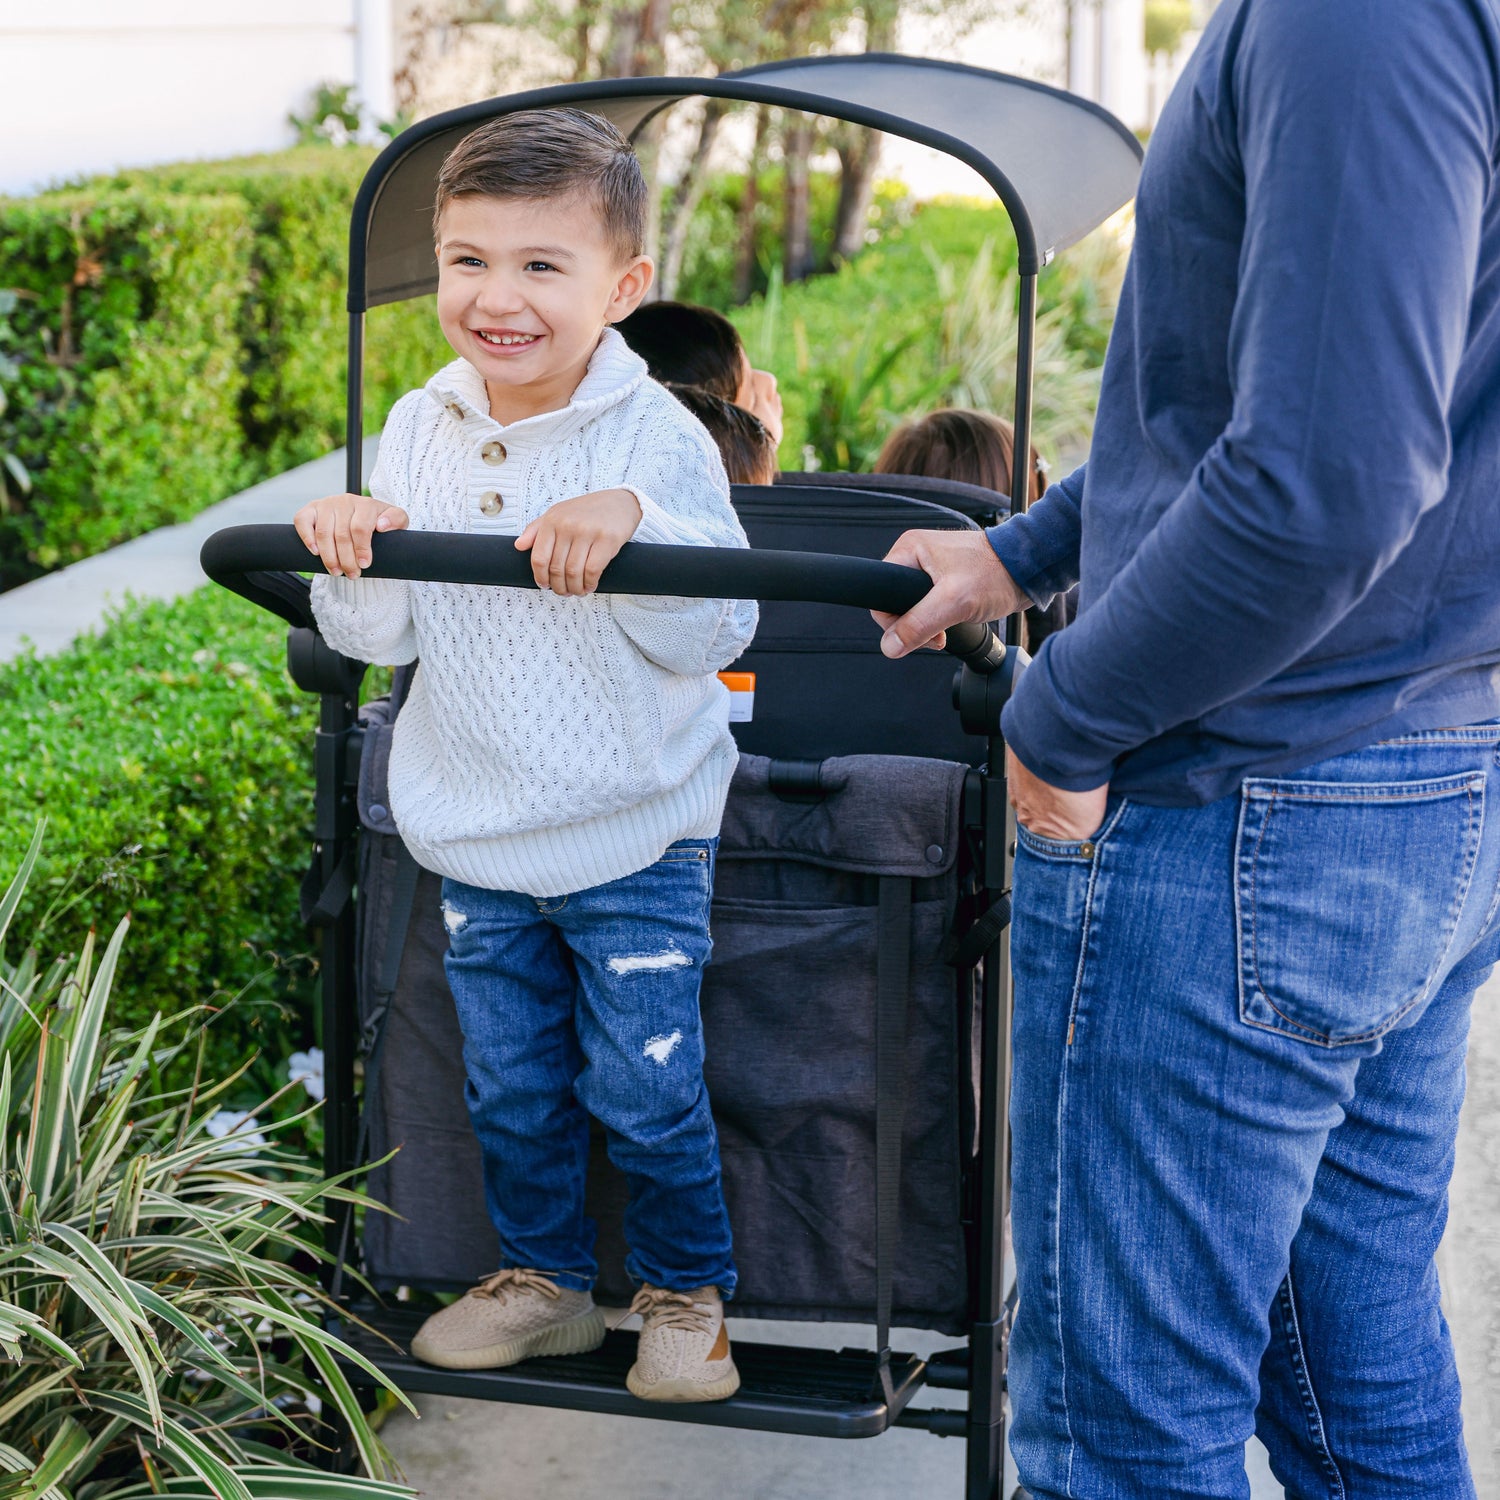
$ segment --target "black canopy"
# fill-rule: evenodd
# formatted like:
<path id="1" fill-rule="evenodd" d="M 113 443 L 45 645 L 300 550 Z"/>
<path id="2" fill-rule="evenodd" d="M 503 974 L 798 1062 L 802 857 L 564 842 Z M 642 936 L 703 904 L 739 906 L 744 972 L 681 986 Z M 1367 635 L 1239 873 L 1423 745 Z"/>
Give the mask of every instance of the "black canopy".
<path id="1" fill-rule="evenodd" d="M 373 164 L 357 198 L 351 229 L 350 312 L 433 292 L 437 278 L 431 226 L 434 187 L 442 158 L 461 136 L 489 117 L 524 109 L 572 105 L 607 116 L 629 137 L 657 112 L 685 98 L 704 96 L 772 105 L 855 122 L 945 151 L 978 171 L 1003 201 L 1016 231 L 1021 275 L 1033 274 L 1132 198 L 1140 168 L 1141 146 L 1118 119 L 1089 101 L 1039 83 L 961 64 L 884 54 L 854 54 L 772 63 L 713 78 L 679 77 L 616 80 L 551 87 L 493 99 L 428 118 L 398 136 Z"/>

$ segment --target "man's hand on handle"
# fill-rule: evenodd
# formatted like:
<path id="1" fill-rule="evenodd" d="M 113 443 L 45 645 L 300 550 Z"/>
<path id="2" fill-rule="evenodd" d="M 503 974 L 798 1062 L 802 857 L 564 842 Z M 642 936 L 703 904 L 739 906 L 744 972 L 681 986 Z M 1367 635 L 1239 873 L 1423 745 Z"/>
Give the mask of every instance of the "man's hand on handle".
<path id="1" fill-rule="evenodd" d="M 880 647 L 888 657 L 898 658 L 922 647 L 943 648 L 947 627 L 961 623 L 980 623 L 1000 619 L 1025 608 L 1032 602 L 1014 583 L 982 532 L 910 531 L 900 537 L 884 560 L 925 571 L 933 580 L 933 588 L 915 607 L 899 617 L 872 610 L 872 615 L 885 632 Z"/>
<path id="2" fill-rule="evenodd" d="M 885 561 L 922 569 L 933 579 L 933 587 L 919 603 L 901 617 L 871 612 L 883 629 L 882 650 L 889 657 L 900 657 L 922 647 L 942 648 L 947 627 L 961 623 L 995 621 L 1025 608 L 1032 602 L 1014 582 L 982 532 L 912 531 L 898 539 Z M 1035 776 L 1007 749 L 1008 795 L 1021 825 L 1041 837 L 1068 842 L 1085 840 L 1104 824 L 1108 784 L 1083 792 L 1070 792 L 1052 786 Z"/>

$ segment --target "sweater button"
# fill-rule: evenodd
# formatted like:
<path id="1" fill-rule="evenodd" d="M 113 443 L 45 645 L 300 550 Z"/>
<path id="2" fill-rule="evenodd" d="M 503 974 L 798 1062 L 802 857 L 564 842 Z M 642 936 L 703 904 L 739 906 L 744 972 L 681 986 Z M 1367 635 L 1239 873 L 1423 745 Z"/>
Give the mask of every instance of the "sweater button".
<path id="1" fill-rule="evenodd" d="M 481 497 L 479 503 L 480 512 L 487 517 L 494 517 L 499 515 L 503 509 L 504 503 L 502 496 L 497 491 L 487 491 Z"/>
<path id="2" fill-rule="evenodd" d="M 481 449 L 481 456 L 486 465 L 497 466 L 506 461 L 507 451 L 504 445 L 496 439 L 485 443 Z"/>
<path id="3" fill-rule="evenodd" d="M 446 404 L 446 410 L 456 419 L 461 421 L 465 418 L 465 413 L 464 409 L 458 401 L 453 401 Z"/>

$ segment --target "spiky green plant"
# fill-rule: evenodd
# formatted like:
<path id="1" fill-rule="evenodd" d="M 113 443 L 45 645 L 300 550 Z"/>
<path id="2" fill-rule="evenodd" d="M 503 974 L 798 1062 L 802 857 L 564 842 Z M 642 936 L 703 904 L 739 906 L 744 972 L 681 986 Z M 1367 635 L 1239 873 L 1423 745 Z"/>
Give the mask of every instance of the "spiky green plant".
<path id="1" fill-rule="evenodd" d="M 941 405 L 977 408 L 1008 416 L 1014 411 L 1017 346 L 1017 280 L 1013 270 L 997 276 L 994 268 L 995 242 L 987 239 L 965 272 L 929 253 L 942 310 L 937 354 Z M 1033 442 L 1042 453 L 1053 456 L 1078 454 L 1087 448 L 1098 398 L 1101 368 L 1098 362 L 1070 345 L 1068 307 L 1060 303 L 1037 316 L 1033 366 Z"/>
<path id="2" fill-rule="evenodd" d="M 0 957 L 0 1368 L 0 1500 L 102 1500 L 163 1493 L 204 1500 L 332 1500 L 411 1496 L 405 1487 L 385 1481 L 387 1460 L 338 1361 L 352 1360 L 385 1385 L 376 1369 L 322 1328 L 319 1283 L 295 1263 L 320 1256 L 318 1199 L 358 1197 L 291 1153 L 241 1135 L 215 1139 L 206 1128 L 214 1103 L 235 1080 L 170 1093 L 161 1084 L 163 1066 L 182 1046 L 183 1023 L 158 1017 L 136 1035 L 109 1032 L 109 990 L 129 922 L 125 919 L 98 955 L 91 934 L 79 956 L 42 966 L 33 947 L 12 962 Z M 306 1447 L 319 1403 L 342 1418 L 372 1480 L 335 1477 L 287 1451 Z M 0 945 L 42 847 L 40 826 L 0 907 Z"/>

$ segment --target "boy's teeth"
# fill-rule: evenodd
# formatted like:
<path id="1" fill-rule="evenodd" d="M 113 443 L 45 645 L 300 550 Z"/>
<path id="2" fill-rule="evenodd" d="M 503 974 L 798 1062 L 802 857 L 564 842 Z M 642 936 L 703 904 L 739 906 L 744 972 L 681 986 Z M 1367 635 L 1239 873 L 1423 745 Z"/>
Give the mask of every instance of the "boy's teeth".
<path id="1" fill-rule="evenodd" d="M 533 335 L 504 335 L 498 336 L 482 331 L 478 331 L 478 336 L 485 341 L 506 346 L 533 343 L 537 336 Z"/>

